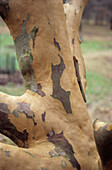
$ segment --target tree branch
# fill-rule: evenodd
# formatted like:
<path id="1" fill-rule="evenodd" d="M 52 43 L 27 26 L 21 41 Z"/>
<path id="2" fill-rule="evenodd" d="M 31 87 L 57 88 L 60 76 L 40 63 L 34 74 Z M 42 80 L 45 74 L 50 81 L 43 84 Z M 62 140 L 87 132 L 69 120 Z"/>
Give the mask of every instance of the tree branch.
<path id="1" fill-rule="evenodd" d="M 106 123 L 98 121 L 97 119 L 94 123 L 93 128 L 94 126 L 94 136 L 97 148 L 98 151 L 101 158 L 102 163 L 104 170 L 111 170 L 112 168 L 112 121 Z"/>
<path id="2" fill-rule="evenodd" d="M 39 142 L 37 146 L 32 148 L 24 149 L 26 148 L 21 148 L 14 146 L 1 143 L 0 144 L 0 157 L 1 155 L 0 164 L 0 169 L 13 170 L 23 170 L 21 169 L 27 170 L 31 169 L 36 170 L 53 170 L 51 169 L 58 170 L 64 170 L 62 169 L 69 170 L 73 170 L 73 166 L 72 165 L 69 161 L 68 156 L 67 159 L 62 156 L 56 156 L 52 157 L 50 156 L 50 152 L 53 152 L 54 148 L 53 144 L 51 142 L 47 141 L 42 141 L 44 142 Z"/>
<path id="3" fill-rule="evenodd" d="M 30 128 L 32 131 L 33 134 L 33 130 L 37 124 L 35 120 L 35 115 L 33 111 L 31 110 L 30 105 L 30 104 L 26 102 L 22 102 L 26 100 L 24 100 L 24 96 L 20 97 L 16 97 L 10 96 L 0 92 L 0 133 L 1 133 L 6 136 L 10 138 L 14 143 L 20 147 L 28 148 L 32 142 L 31 138 L 33 138 L 31 134 L 29 134 L 29 122 L 30 124 Z"/>
<path id="4" fill-rule="evenodd" d="M 83 1 L 83 0 L 79 2 L 74 0 L 70 4 L 66 4 L 65 3 L 64 8 L 66 19 L 67 27 L 68 31 L 69 39 L 72 55 L 73 56 L 75 56 L 78 61 L 79 65 L 79 71 L 82 87 L 85 94 L 86 83 L 85 72 L 85 66 L 83 57 L 81 51 L 80 42 L 81 44 L 79 29 L 81 21 L 82 15 L 85 5 Z"/>
<path id="5" fill-rule="evenodd" d="M 82 1 L 84 2 L 84 8 L 86 6 L 89 1 L 90 0 L 86 0 Z"/>
<path id="6" fill-rule="evenodd" d="M 39 170 L 47 169 L 62 170 L 63 168 L 71 170 L 74 168 L 90 170 L 91 169 L 99 170 L 98 162 L 99 158 L 94 143 L 92 127 L 92 124 L 85 105 L 82 99 L 77 81 L 76 76 L 72 77 L 73 73 L 75 74 L 74 68 L 73 57 L 74 56 L 80 57 L 81 54 L 78 30 L 80 19 L 82 13 L 78 13 L 80 10 L 80 1 L 76 0 L 77 16 L 74 21 L 74 29 L 76 41 L 74 45 L 76 50 L 76 56 L 71 53 L 64 15 L 62 1 L 58 0 L 48 0 L 44 1 L 40 0 L 35 1 L 25 0 L 11 0 L 10 6 L 11 10 L 11 13 L 9 18 L 5 20 L 10 30 L 14 40 L 18 57 L 23 75 L 29 88 L 23 96 L 19 97 L 13 97 L 0 93 L 0 98 L 1 108 L 0 113 L 1 117 L 0 121 L 1 125 L 1 132 L 12 138 L 17 145 L 22 147 L 29 148 L 27 149 L 15 147 L 14 148 L 1 145 L 0 152 L 1 155 L 0 164 L 1 169 L 29 169 L 29 168 Z M 37 91 L 37 82 L 39 82 L 38 86 L 39 91 Z M 37 29 L 39 27 L 38 37 L 37 35 Z M 79 60 L 79 66 L 83 60 Z M 22 133 L 22 137 L 20 139 L 20 132 Z M 8 161 L 8 168 L 7 168 L 6 161 Z M 83 72 L 80 76 L 84 76 Z"/>

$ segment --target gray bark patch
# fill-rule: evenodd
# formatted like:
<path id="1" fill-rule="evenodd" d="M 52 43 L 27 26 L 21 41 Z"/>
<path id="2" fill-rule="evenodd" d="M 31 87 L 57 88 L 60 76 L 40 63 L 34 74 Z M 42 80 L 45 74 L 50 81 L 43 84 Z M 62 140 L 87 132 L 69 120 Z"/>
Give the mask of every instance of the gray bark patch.
<path id="1" fill-rule="evenodd" d="M 29 41 L 31 37 L 31 35 L 30 37 L 27 33 L 26 26 L 27 26 L 27 22 L 29 19 L 29 14 L 27 14 L 27 16 L 26 20 L 23 20 L 23 24 L 22 25 L 20 34 L 16 37 L 14 43 L 15 41 L 16 51 L 18 56 L 20 59 L 23 55 L 23 51 L 25 50 L 26 51 L 30 51 Z"/>
<path id="2" fill-rule="evenodd" d="M 0 103 L 0 112 L 4 113 L 4 115 L 5 117 L 3 118 L 7 117 L 7 116 L 10 112 L 9 108 L 8 110 L 8 105 L 4 103 Z"/>
<path id="3" fill-rule="evenodd" d="M 63 159 L 61 162 L 62 167 L 65 168 L 66 167 L 66 163 Z"/>
<path id="4" fill-rule="evenodd" d="M 60 79 L 65 68 L 66 68 L 63 60 L 61 56 L 58 54 L 58 55 L 60 58 L 60 64 L 58 65 L 53 65 L 52 63 L 52 72 L 51 77 L 53 84 L 53 94 L 51 96 L 56 99 L 60 100 L 63 105 L 66 112 L 68 113 L 72 113 L 71 105 L 69 95 L 70 97 L 70 91 L 66 91 L 61 87 L 60 83 Z"/>
<path id="5" fill-rule="evenodd" d="M 63 131 L 59 134 L 55 134 L 54 130 L 52 128 L 52 136 L 48 134 L 47 137 L 48 135 L 48 141 L 54 144 L 55 146 L 55 150 L 50 151 L 49 154 L 51 157 L 58 156 L 56 157 L 61 156 L 63 156 L 65 158 L 72 164 L 73 168 L 77 168 L 77 170 L 81 170 L 81 168 L 78 162 L 74 156 L 74 153 L 73 148 L 71 144 L 69 142 L 64 136 Z M 63 165 L 65 165 L 64 163 Z"/>
<path id="6" fill-rule="evenodd" d="M 42 97 L 46 96 L 42 89 L 42 87 L 40 83 L 37 83 L 37 93 Z"/>
<path id="7" fill-rule="evenodd" d="M 41 170 L 47 170 L 47 168 L 41 167 Z"/>
<path id="8" fill-rule="evenodd" d="M 10 157 L 10 151 L 5 151 L 5 155 L 8 157 Z"/>
<path id="9" fill-rule="evenodd" d="M 24 113 L 25 114 L 27 118 L 32 119 L 34 123 L 34 126 L 38 125 L 37 124 L 34 119 L 35 117 L 35 115 L 33 111 L 31 111 L 30 106 L 31 105 L 24 102 L 20 102 L 22 103 L 18 103 L 18 107 L 11 113 L 13 113 L 15 117 L 19 117 L 19 113 Z"/>
<path id="10" fill-rule="evenodd" d="M 74 45 L 74 37 L 72 40 L 72 44 Z"/>
<path id="11" fill-rule="evenodd" d="M 20 67 L 23 77 L 25 81 L 25 84 L 26 88 L 34 92 L 39 94 L 42 98 L 43 96 L 44 98 L 45 94 L 42 90 L 42 87 L 39 82 L 38 84 L 36 78 L 32 65 L 33 61 L 33 57 L 29 43 L 29 42 L 32 37 L 33 45 L 33 49 L 35 46 L 35 41 L 39 27 L 37 28 L 35 25 L 31 32 L 32 33 L 28 34 L 26 29 L 27 23 L 27 22 L 29 19 L 29 14 L 27 14 L 27 16 L 26 20 L 23 20 L 23 24 L 22 25 L 20 34 L 16 37 L 14 42 L 15 44 L 17 56 Z"/>

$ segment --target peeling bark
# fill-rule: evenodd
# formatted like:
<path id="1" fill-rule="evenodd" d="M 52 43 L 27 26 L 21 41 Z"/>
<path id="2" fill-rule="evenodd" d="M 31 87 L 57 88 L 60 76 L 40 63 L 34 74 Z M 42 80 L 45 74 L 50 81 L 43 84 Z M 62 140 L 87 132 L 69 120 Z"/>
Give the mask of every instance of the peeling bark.
<path id="1" fill-rule="evenodd" d="M 27 133 L 26 129 L 22 132 L 18 131 L 14 124 L 10 122 L 10 118 L 9 120 L 8 116 L 10 112 L 6 104 L 2 103 L 0 103 L 0 133 L 2 133 L 2 134 L 7 136 L 8 137 L 12 140 L 14 141 L 14 143 L 21 147 L 25 147 L 26 149 L 28 146 L 28 142 L 27 144 L 28 138 L 28 131 Z"/>
<path id="2" fill-rule="evenodd" d="M 34 124 L 35 127 L 37 124 L 34 119 L 35 117 L 35 116 L 34 112 L 30 110 L 30 105 L 24 102 L 20 102 L 22 103 L 18 103 L 18 107 L 12 112 L 14 116 L 18 118 L 19 117 L 19 113 L 24 113 L 28 119 L 32 119 L 32 120 Z"/>
<path id="3" fill-rule="evenodd" d="M 73 168 L 77 168 L 77 170 L 80 170 L 81 168 L 78 162 L 74 156 L 74 152 L 72 146 L 64 136 L 63 131 L 59 134 L 55 134 L 54 130 L 52 128 L 52 132 L 51 130 L 50 133 L 47 135 L 48 137 L 49 142 L 52 142 L 55 146 L 55 150 L 49 152 L 50 156 L 52 157 L 57 156 L 61 156 L 65 157 L 69 162 L 70 160 L 71 165 L 72 163 Z"/>
<path id="4" fill-rule="evenodd" d="M 23 24 L 22 25 L 20 34 L 17 36 L 16 37 L 14 43 L 15 41 L 16 52 L 18 57 L 19 63 L 21 70 L 23 76 L 25 80 L 26 88 L 30 89 L 35 92 L 38 91 L 37 88 L 37 84 L 36 79 L 33 68 L 32 69 L 33 56 L 31 52 L 31 48 L 30 47 L 29 42 L 32 37 L 33 41 L 33 47 L 34 45 L 35 39 L 34 37 L 36 36 L 37 28 L 36 31 L 36 32 L 32 30 L 30 34 L 28 35 L 26 28 L 27 24 L 27 20 L 28 21 L 30 17 L 28 13 L 27 16 L 26 20 L 23 20 Z M 36 27 L 34 27 L 35 30 Z M 35 35 L 35 36 L 33 35 L 34 33 Z"/>
<path id="5" fill-rule="evenodd" d="M 35 25 L 31 32 L 32 33 L 28 34 L 26 29 L 27 25 L 27 21 L 31 18 L 30 17 L 28 13 L 27 16 L 26 20 L 23 20 L 23 24 L 22 25 L 20 34 L 17 36 L 16 37 L 14 41 L 16 49 L 16 51 L 20 67 L 21 71 L 22 74 L 25 81 L 26 90 L 27 89 L 28 89 L 34 92 L 39 94 L 42 98 L 43 96 L 44 98 L 45 94 L 42 90 L 42 87 L 40 83 L 37 83 L 36 77 L 32 66 L 33 58 L 33 57 L 29 43 L 29 42 L 32 37 L 33 43 L 33 49 L 35 46 L 35 41 L 38 30 L 38 29 Z"/>
<path id="6" fill-rule="evenodd" d="M 83 89 L 85 92 L 84 79 L 84 67 L 80 48 L 79 35 L 78 31 L 83 10 L 85 5 L 83 0 L 76 0 L 72 1 L 72 5 L 74 5 L 75 13 L 75 19 L 73 19 L 74 26 L 72 32 L 69 37 L 67 31 L 65 18 L 62 1 L 58 0 L 45 0 L 47 1 L 39 0 L 10 0 L 10 12 L 5 11 L 5 14 L 1 9 L 5 9 L 4 5 L 0 3 L 0 15 L 4 16 L 4 20 L 9 28 L 12 36 L 15 43 L 17 56 L 21 71 L 25 81 L 26 88 L 26 92 L 21 96 L 16 97 L 7 95 L 1 92 L 0 93 L 0 132 L 13 140 L 19 147 L 2 144 L 0 144 L 0 153 L 1 157 L 0 162 L 0 169 L 17 170 L 23 169 L 26 170 L 30 169 L 37 170 L 53 170 L 64 170 L 62 169 L 69 170 L 77 169 L 88 170 L 101 170 L 99 157 L 94 143 L 92 123 L 91 121 L 79 90 L 80 88 L 76 80 L 80 77 L 80 87 L 82 82 Z M 79 64 L 79 70 L 76 69 L 77 78 L 74 74 L 74 69 L 73 56 L 75 56 Z M 76 50 L 72 51 L 72 46 Z M 7 2 L 3 0 L 1 2 Z"/>
<path id="7" fill-rule="evenodd" d="M 66 69 L 64 62 L 61 56 L 58 54 L 59 58 L 60 56 L 60 60 L 61 60 L 59 65 L 55 65 L 55 67 L 52 63 L 52 73 L 51 77 L 53 82 L 53 92 L 52 97 L 56 99 L 60 100 L 64 107 L 67 113 L 72 113 L 71 105 L 70 100 L 70 96 L 69 98 L 70 94 L 70 91 L 66 91 L 61 87 L 60 83 L 60 79 L 64 70 Z"/>

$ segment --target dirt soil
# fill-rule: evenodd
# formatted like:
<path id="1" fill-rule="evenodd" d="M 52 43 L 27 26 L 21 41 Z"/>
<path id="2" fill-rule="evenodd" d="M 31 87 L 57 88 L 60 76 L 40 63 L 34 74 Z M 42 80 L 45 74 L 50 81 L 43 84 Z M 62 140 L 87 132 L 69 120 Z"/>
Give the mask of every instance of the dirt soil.
<path id="1" fill-rule="evenodd" d="M 100 73 L 105 77 L 109 78 L 112 82 L 112 50 L 110 50 L 103 52 L 99 52 L 91 54 L 89 54 L 85 55 L 85 59 L 86 67 L 89 71 L 91 71 L 95 72 Z M 100 120 L 105 121 L 110 121 L 112 118 L 112 94 L 108 94 L 110 95 L 105 96 L 102 98 L 96 101 L 95 100 L 90 104 L 87 107 L 90 115 L 93 121 L 97 118 Z"/>
<path id="2" fill-rule="evenodd" d="M 84 55 L 85 65 L 86 63 L 86 69 L 90 71 L 102 74 L 103 76 L 109 78 L 112 82 L 112 49 L 109 49 L 109 50 L 90 53 Z M 105 96 L 97 101 L 94 99 L 91 104 L 89 104 L 87 105 L 88 111 L 93 121 L 97 119 L 97 118 L 102 121 L 108 121 L 112 120 L 112 94 L 108 94 L 110 95 Z M 99 26 L 95 27 L 93 25 L 87 26 L 86 24 L 83 28 L 83 32 L 82 34 L 84 39 L 87 40 L 104 41 L 112 41 L 112 31 L 108 28 L 110 27 L 103 27 Z"/>
<path id="3" fill-rule="evenodd" d="M 89 40 L 104 41 L 112 41 L 112 30 L 110 30 L 109 24 L 108 26 L 104 25 L 106 26 L 98 26 L 100 25 L 96 26 L 93 24 L 90 25 L 83 23 L 82 28 L 83 39 L 85 40 Z"/>

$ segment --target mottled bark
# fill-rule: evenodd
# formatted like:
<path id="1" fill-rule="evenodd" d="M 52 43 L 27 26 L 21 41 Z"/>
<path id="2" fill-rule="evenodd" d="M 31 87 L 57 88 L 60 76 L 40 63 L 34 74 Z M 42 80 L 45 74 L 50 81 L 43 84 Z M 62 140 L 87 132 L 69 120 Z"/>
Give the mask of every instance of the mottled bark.
<path id="1" fill-rule="evenodd" d="M 80 82 L 81 82 L 84 93 L 85 92 L 86 84 L 86 74 L 84 60 L 83 56 L 82 56 L 80 44 L 81 44 L 81 38 L 82 38 L 80 33 L 79 32 L 80 25 L 83 11 L 85 6 L 88 1 L 89 0 L 84 1 L 74 0 L 68 1 L 70 0 L 66 1 L 66 4 L 64 4 L 64 9 L 66 21 L 69 38 L 69 41 L 72 54 L 72 58 L 74 55 L 76 59 L 77 59 L 79 67 Z"/>
<path id="2" fill-rule="evenodd" d="M 26 129 L 22 132 L 18 131 L 16 127 L 13 123 L 11 123 L 9 118 L 8 117 L 10 113 L 10 110 L 8 109 L 8 105 L 3 103 L 0 103 L 0 133 L 4 134 L 5 135 L 14 141 L 16 145 L 17 144 L 19 146 L 25 147 L 26 148 L 28 147 L 27 143 L 28 139 L 28 134 L 26 130 Z"/>
<path id="3" fill-rule="evenodd" d="M 98 121 L 97 119 L 94 123 L 94 135 L 97 148 L 98 151 L 101 158 L 102 163 L 104 170 L 111 170 L 112 168 L 112 121 L 106 123 Z"/>
<path id="4" fill-rule="evenodd" d="M 13 140 L 19 147 L 0 144 L 0 152 L 1 156 L 0 163 L 0 169 L 6 169 L 10 170 L 15 169 L 19 170 L 22 169 L 28 170 L 30 166 L 34 170 L 53 170 L 61 169 L 70 170 L 74 169 L 91 170 L 101 170 L 100 161 L 95 145 L 93 134 L 93 129 L 91 120 L 88 114 L 84 100 L 83 100 L 81 91 L 84 89 L 84 82 L 82 79 L 83 72 L 78 72 L 74 68 L 73 56 L 79 57 L 81 53 L 79 41 L 79 36 L 78 32 L 81 15 L 79 8 L 80 0 L 75 0 L 76 4 L 75 5 L 77 16 L 80 15 L 74 22 L 74 30 L 76 33 L 76 39 L 72 39 L 72 43 L 74 44 L 75 53 L 71 51 L 71 46 L 69 42 L 70 37 L 68 35 L 69 31 L 67 31 L 66 23 L 62 1 L 58 0 L 16 0 L 9 0 L 9 7 L 10 9 L 5 18 L 3 18 L 9 28 L 15 44 L 18 62 L 25 82 L 26 90 L 23 96 L 16 97 L 10 96 L 0 92 L 0 132 Z M 82 60 L 78 61 L 80 70 L 80 64 L 83 65 Z M 81 3 L 83 10 L 85 4 L 82 0 Z M 81 80 L 79 82 L 79 76 Z M 82 82 L 82 87 L 80 87 Z"/>

